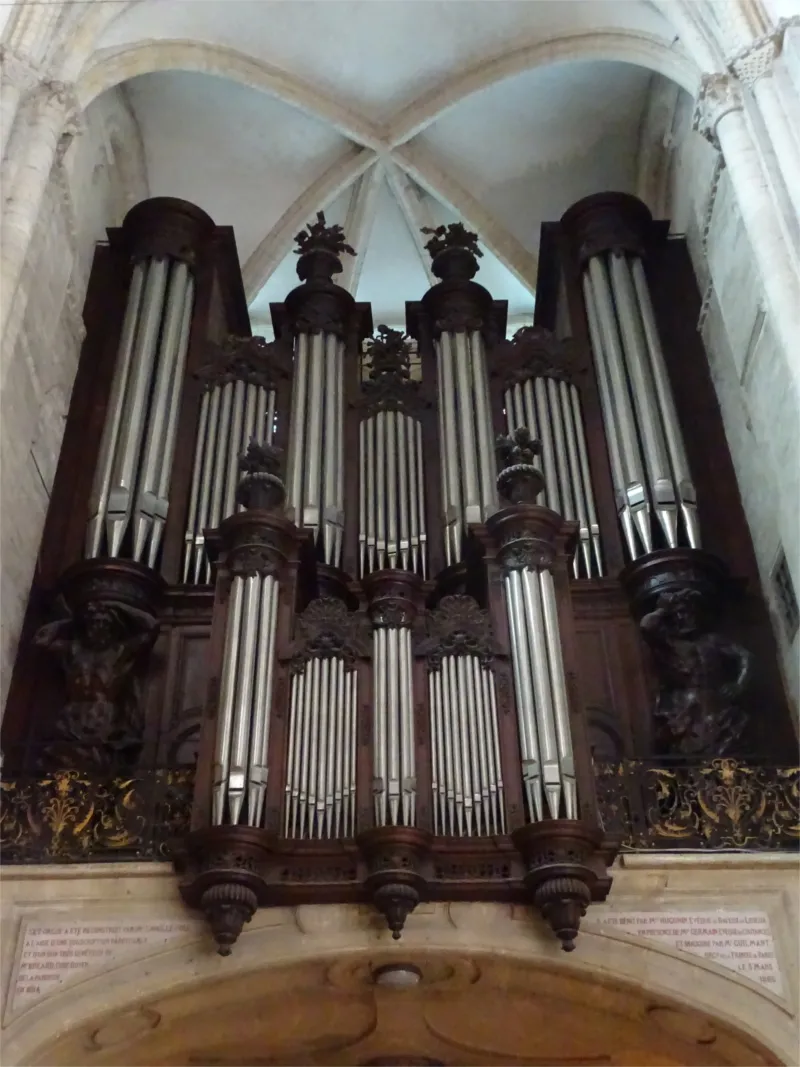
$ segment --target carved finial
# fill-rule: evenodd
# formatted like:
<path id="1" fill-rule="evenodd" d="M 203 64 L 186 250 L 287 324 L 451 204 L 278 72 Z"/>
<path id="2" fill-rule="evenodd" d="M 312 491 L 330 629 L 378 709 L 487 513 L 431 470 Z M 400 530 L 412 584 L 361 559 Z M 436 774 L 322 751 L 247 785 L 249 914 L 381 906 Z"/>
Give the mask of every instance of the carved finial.
<path id="1" fill-rule="evenodd" d="M 319 250 L 330 253 L 338 258 L 343 254 L 356 255 L 355 251 L 346 241 L 343 229 L 339 224 L 327 226 L 324 211 L 318 211 L 316 218 L 316 222 L 308 224 L 305 230 L 301 230 L 296 236 L 295 240 L 298 246 L 295 250 L 295 254 L 303 256 Z"/>
<path id="2" fill-rule="evenodd" d="M 441 225 L 435 228 L 423 227 L 421 233 L 431 235 L 431 239 L 426 243 L 425 247 L 433 259 L 443 252 L 453 249 L 464 249 L 477 258 L 482 258 L 483 254 L 479 247 L 477 234 L 468 230 L 462 223 L 458 222 L 447 225 Z"/>
<path id="3" fill-rule="evenodd" d="M 514 504 L 534 504 L 544 485 L 542 474 L 534 464 L 535 457 L 541 452 L 539 441 L 533 438 L 528 428 L 523 426 L 518 428 L 509 436 L 499 435 L 496 441 L 496 449 L 502 465 L 497 481 L 498 490 L 503 498 Z"/>
<path id="4" fill-rule="evenodd" d="M 410 345 L 406 334 L 380 324 L 377 328 L 377 336 L 370 339 L 367 345 L 367 354 L 370 359 L 370 378 L 375 381 L 387 375 L 406 380 L 410 377 Z"/>
<path id="5" fill-rule="evenodd" d="M 279 476 L 283 451 L 269 444 L 261 444 L 252 438 L 246 452 L 239 459 L 239 469 L 244 475 L 237 488 L 237 501 L 249 509 L 270 511 L 280 508 L 285 500 L 285 487 Z"/>

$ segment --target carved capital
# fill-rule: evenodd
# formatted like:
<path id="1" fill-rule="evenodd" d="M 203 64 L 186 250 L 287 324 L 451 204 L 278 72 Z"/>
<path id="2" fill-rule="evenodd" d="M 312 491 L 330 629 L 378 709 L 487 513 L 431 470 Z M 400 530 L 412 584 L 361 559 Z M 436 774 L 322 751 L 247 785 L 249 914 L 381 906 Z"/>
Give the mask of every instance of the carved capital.
<path id="1" fill-rule="evenodd" d="M 385 826 L 376 828 L 359 836 L 358 845 L 367 865 L 368 873 L 364 883 L 365 891 L 378 911 L 383 914 L 395 940 L 399 940 L 407 918 L 424 896 L 427 884 L 423 871 L 425 860 L 432 843 L 431 836 L 423 831 L 408 827 Z"/>
<path id="2" fill-rule="evenodd" d="M 440 670 L 444 656 L 459 656 L 464 655 L 477 656 L 484 666 L 490 666 L 496 653 L 496 645 L 488 613 L 482 609 L 472 597 L 457 594 L 443 597 L 435 610 L 428 612 L 425 618 L 427 636 L 419 643 L 418 651 L 427 658 L 428 670 Z"/>
<path id="3" fill-rule="evenodd" d="M 494 346 L 491 359 L 491 374 L 500 379 L 503 388 L 507 388 L 530 379 L 547 378 L 568 382 L 572 381 L 578 369 L 580 353 L 577 345 L 570 337 L 559 341 L 552 332 L 540 326 L 531 326 L 518 329 L 511 340 L 505 340 Z"/>
<path id="4" fill-rule="evenodd" d="M 489 518 L 487 525 L 490 535 L 497 546 L 497 553 L 501 564 L 506 571 L 523 568 L 552 569 L 559 555 L 564 553 L 577 528 L 576 524 L 565 522 L 561 516 L 547 508 L 532 504 L 518 504 L 501 510 Z"/>
<path id="5" fill-rule="evenodd" d="M 350 611 L 344 601 L 333 597 L 323 596 L 313 601 L 297 618 L 295 638 L 296 652 L 293 661 L 293 670 L 302 671 L 310 658 L 341 658 L 349 669 L 354 668 L 357 660 L 368 658 L 371 653 L 371 643 L 369 625 L 362 613 Z"/>
<path id="6" fill-rule="evenodd" d="M 758 38 L 733 56 L 728 64 L 728 68 L 743 85 L 752 88 L 758 79 L 772 72 L 774 62 L 780 52 L 783 38 L 783 27 L 774 33 Z"/>
<path id="7" fill-rule="evenodd" d="M 579 820 L 546 820 L 533 824 L 527 824 L 512 833 L 512 841 L 524 860 L 526 868 L 525 884 L 532 901 L 561 942 L 564 951 L 573 951 L 581 921 L 591 900 L 602 900 L 611 886 L 605 870 L 613 858 L 613 850 L 604 842 L 600 831 Z"/>
<path id="8" fill-rule="evenodd" d="M 3 86 L 14 86 L 22 96 L 28 93 L 38 85 L 40 80 L 40 74 L 30 62 L 17 54 L 6 45 L 0 45 L 0 77 Z"/>
<path id="9" fill-rule="evenodd" d="M 178 888 L 187 906 L 204 911 L 221 956 L 229 955 L 245 923 L 249 922 L 258 907 L 268 903 L 267 879 L 274 850 L 274 842 L 270 834 L 262 830 L 243 826 L 213 826 L 189 834 L 174 851 L 174 866 L 181 879 Z"/>
<path id="10" fill-rule="evenodd" d="M 155 197 L 139 203 L 129 211 L 122 225 L 122 231 L 133 261 L 148 258 L 171 258 L 186 262 L 191 268 L 195 265 L 202 250 L 213 234 L 215 227 L 212 219 L 198 207 L 186 201 L 167 197 Z"/>
<path id="11" fill-rule="evenodd" d="M 418 575 L 400 570 L 386 570 L 372 573 L 364 579 L 363 585 L 369 600 L 369 613 L 374 627 L 411 627 L 419 610 L 422 597 L 422 580 Z"/>
<path id="12" fill-rule="evenodd" d="M 278 577 L 286 565 L 296 556 L 298 532 L 292 523 L 279 515 L 264 511 L 245 511 L 229 517 L 220 525 L 219 532 L 223 555 L 223 566 L 233 576 L 248 577 L 256 575 Z"/>
<path id="13" fill-rule="evenodd" d="M 196 377 L 202 381 L 206 389 L 238 381 L 272 390 L 291 376 L 292 364 L 291 347 L 282 339 L 268 342 L 261 336 L 242 337 L 230 335 L 220 344 L 209 344 L 209 360 L 194 372 Z"/>
<path id="14" fill-rule="evenodd" d="M 692 128 L 704 137 L 719 150 L 720 146 L 716 131 L 719 123 L 727 114 L 744 108 L 740 86 L 735 77 L 729 74 L 716 74 L 703 75 L 700 90 L 693 115 Z"/>

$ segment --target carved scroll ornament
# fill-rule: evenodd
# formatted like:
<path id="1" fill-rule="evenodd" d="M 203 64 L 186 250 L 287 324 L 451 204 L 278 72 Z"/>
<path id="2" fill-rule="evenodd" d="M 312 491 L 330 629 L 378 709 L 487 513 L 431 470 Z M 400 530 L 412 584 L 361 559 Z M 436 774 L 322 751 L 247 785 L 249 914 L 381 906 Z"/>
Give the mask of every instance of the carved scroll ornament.
<path id="1" fill-rule="evenodd" d="M 496 645 L 492 631 L 488 613 L 482 609 L 472 597 L 461 595 L 450 595 L 442 598 L 437 608 L 426 615 L 426 637 L 419 643 L 418 651 L 427 658 L 429 670 L 440 670 L 444 656 L 477 656 L 484 667 L 490 667 L 496 652 Z"/>

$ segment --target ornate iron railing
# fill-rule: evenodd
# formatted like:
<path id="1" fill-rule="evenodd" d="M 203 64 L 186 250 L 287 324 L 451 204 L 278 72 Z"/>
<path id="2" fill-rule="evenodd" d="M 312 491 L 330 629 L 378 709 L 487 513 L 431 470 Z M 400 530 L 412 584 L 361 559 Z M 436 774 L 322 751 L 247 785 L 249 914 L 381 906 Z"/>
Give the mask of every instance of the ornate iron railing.
<path id="1" fill-rule="evenodd" d="M 602 763 L 595 766 L 599 807 L 605 832 L 620 837 L 623 850 L 797 850 L 800 846 L 800 767 L 766 765 L 727 758 L 706 761 L 627 760 L 616 763 Z"/>
<path id="2" fill-rule="evenodd" d="M 0 782 L 0 859 L 7 864 L 72 863 L 138 859 L 165 860 L 169 858 L 169 841 L 188 833 L 194 781 L 194 769 L 155 768 L 133 773 L 102 776 L 73 769 L 59 769 L 49 773 L 12 775 Z"/>
<path id="3" fill-rule="evenodd" d="M 623 850 L 794 851 L 800 849 L 800 766 L 769 766 L 723 758 L 705 762 L 633 760 L 595 765 L 600 815 L 606 833 L 621 839 Z M 188 832 L 195 771 L 185 768 L 159 768 L 103 777 L 70 768 L 49 773 L 13 775 L 0 783 L 0 859 L 6 864 L 69 863 L 140 859 L 169 860 L 169 842 Z"/>

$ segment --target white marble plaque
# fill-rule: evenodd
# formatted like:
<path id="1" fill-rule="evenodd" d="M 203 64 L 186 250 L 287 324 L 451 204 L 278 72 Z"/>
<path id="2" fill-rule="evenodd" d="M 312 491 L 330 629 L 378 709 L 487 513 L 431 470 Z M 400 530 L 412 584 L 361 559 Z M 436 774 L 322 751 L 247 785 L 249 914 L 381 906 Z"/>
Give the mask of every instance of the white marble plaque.
<path id="1" fill-rule="evenodd" d="M 744 910 L 686 911 L 645 911 L 607 912 L 600 921 L 628 933 L 652 938 L 685 952 L 698 955 L 734 970 L 753 981 L 759 982 L 779 997 L 783 994 L 782 981 L 769 919 L 765 912 L 755 909 Z"/>
<path id="2" fill-rule="evenodd" d="M 8 1000 L 8 1013 L 15 1015 L 69 983 L 86 978 L 90 974 L 150 953 L 175 941 L 190 941 L 202 936 L 202 924 L 196 920 L 114 920 L 70 922 L 23 920 L 19 936 L 17 957 Z"/>

